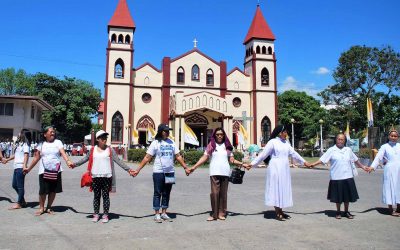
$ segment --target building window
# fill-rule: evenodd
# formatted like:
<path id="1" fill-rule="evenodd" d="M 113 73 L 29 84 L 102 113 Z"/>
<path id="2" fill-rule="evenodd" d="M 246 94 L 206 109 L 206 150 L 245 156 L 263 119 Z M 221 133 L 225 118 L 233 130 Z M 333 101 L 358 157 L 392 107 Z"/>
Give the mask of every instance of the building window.
<path id="1" fill-rule="evenodd" d="M 123 36 L 121 33 L 118 37 L 118 43 L 123 43 Z"/>
<path id="2" fill-rule="evenodd" d="M 115 63 L 115 68 L 114 77 L 117 78 L 124 78 L 124 63 L 122 59 L 120 57 Z"/>
<path id="3" fill-rule="evenodd" d="M 214 75 L 212 69 L 210 69 L 207 71 L 206 78 L 206 84 L 209 85 L 214 85 Z"/>
<path id="4" fill-rule="evenodd" d="M 123 139 L 122 140 L 123 132 L 123 118 L 121 113 L 120 112 L 116 112 L 112 118 L 112 124 L 111 137 L 111 141 L 114 142 L 118 142 L 122 143 Z"/>
<path id="5" fill-rule="evenodd" d="M 183 68 L 181 67 L 179 67 L 177 71 L 177 83 L 184 84 L 185 82 L 185 73 Z"/>
<path id="6" fill-rule="evenodd" d="M 261 53 L 260 48 L 260 46 L 257 46 L 256 49 L 256 53 L 259 54 Z"/>
<path id="7" fill-rule="evenodd" d="M 145 103 L 150 103 L 152 99 L 152 96 L 148 93 L 144 93 L 142 96 L 142 101 Z"/>
<path id="8" fill-rule="evenodd" d="M 272 54 L 272 47 L 268 47 L 268 54 Z"/>
<path id="9" fill-rule="evenodd" d="M 264 45 L 262 48 L 262 54 L 266 54 L 266 47 Z"/>
<path id="10" fill-rule="evenodd" d="M 267 69 L 268 68 L 263 68 L 261 72 L 261 85 L 269 86 L 269 73 Z"/>
<path id="11" fill-rule="evenodd" d="M 200 79 L 199 75 L 199 71 L 200 71 L 198 66 L 196 65 L 195 64 L 192 68 L 192 75 L 191 73 L 192 77 L 192 80 L 197 81 L 201 80 Z"/>
<path id="12" fill-rule="evenodd" d="M 37 122 L 40 122 L 41 120 L 42 115 L 42 111 L 39 107 L 37 110 L 37 113 L 36 118 Z"/>
<path id="13" fill-rule="evenodd" d="M 266 116 L 262 119 L 261 123 L 262 137 L 262 144 L 266 144 L 268 141 L 270 137 L 271 131 L 271 123 L 270 119 Z"/>
<path id="14" fill-rule="evenodd" d="M 31 107 L 31 119 L 34 119 L 35 118 L 35 114 L 36 108 L 33 104 Z"/>
<path id="15" fill-rule="evenodd" d="M 116 35 L 117 34 L 112 34 L 111 39 L 111 43 L 116 43 L 117 38 Z"/>
<path id="16" fill-rule="evenodd" d="M 232 102 L 234 107 L 240 107 L 241 105 L 241 99 L 237 97 L 235 97 Z"/>
<path id="17" fill-rule="evenodd" d="M 13 116 L 13 112 L 14 104 L 12 103 L 0 103 L 0 115 L 5 116 Z"/>
<path id="18" fill-rule="evenodd" d="M 130 44 L 131 40 L 130 36 L 128 35 L 126 35 L 125 39 L 125 43 L 128 44 Z"/>

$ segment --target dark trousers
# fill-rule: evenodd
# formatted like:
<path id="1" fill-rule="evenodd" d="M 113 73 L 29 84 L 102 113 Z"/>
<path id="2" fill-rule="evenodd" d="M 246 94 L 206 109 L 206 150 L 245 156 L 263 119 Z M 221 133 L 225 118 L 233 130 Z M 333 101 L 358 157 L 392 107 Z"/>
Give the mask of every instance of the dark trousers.
<path id="1" fill-rule="evenodd" d="M 211 200 L 212 215 L 210 215 L 214 218 L 218 218 L 219 215 L 225 216 L 226 215 L 227 207 L 227 194 L 229 181 L 228 176 L 210 176 L 211 188 L 210 198 Z"/>
<path id="2" fill-rule="evenodd" d="M 16 168 L 18 169 L 14 169 L 13 179 L 12 182 L 12 186 L 17 193 L 18 194 L 18 198 L 17 200 L 18 204 L 23 205 L 25 204 L 24 193 L 24 186 L 25 176 L 23 173 L 23 169 L 21 168 Z"/>
<path id="3" fill-rule="evenodd" d="M 172 184 L 166 184 L 165 182 L 165 178 L 164 173 L 153 173 L 154 194 L 153 195 L 153 209 L 157 211 L 161 208 L 165 208 L 165 209 L 169 207 L 170 193 L 172 189 Z"/>
<path id="4" fill-rule="evenodd" d="M 92 186 L 94 194 L 93 205 L 95 214 L 99 214 L 100 206 L 100 200 L 102 196 L 103 198 L 103 213 L 108 216 L 110 205 L 110 201 L 109 194 L 110 188 L 112 184 L 112 178 L 102 177 L 95 177 L 94 179 L 93 177 L 93 182 Z"/>

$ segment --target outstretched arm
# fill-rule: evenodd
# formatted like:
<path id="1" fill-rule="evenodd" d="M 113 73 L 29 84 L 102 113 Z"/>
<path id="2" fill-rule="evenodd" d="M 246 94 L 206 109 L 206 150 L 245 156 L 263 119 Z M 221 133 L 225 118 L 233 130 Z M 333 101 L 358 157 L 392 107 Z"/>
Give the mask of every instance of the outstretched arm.
<path id="1" fill-rule="evenodd" d="M 150 162 L 153 156 L 149 154 L 146 154 L 142 161 L 141 162 L 136 170 L 130 171 L 130 172 L 133 176 L 137 176 L 143 167 L 149 162 Z"/>
<path id="2" fill-rule="evenodd" d="M 180 164 L 183 168 L 187 176 L 188 175 L 191 173 L 190 169 L 189 169 L 184 161 L 183 157 L 182 157 L 179 153 L 175 155 L 176 159 Z"/>
<path id="3" fill-rule="evenodd" d="M 32 168 L 34 168 L 41 158 L 40 153 L 40 151 L 36 150 L 32 162 L 31 162 L 29 167 L 23 170 L 25 174 L 29 173 L 30 172 Z"/>
<path id="4" fill-rule="evenodd" d="M 195 165 L 192 166 L 191 171 L 194 171 L 195 170 L 200 166 L 207 162 L 207 161 L 209 157 L 207 154 L 203 154 L 203 155 L 198 161 Z"/>

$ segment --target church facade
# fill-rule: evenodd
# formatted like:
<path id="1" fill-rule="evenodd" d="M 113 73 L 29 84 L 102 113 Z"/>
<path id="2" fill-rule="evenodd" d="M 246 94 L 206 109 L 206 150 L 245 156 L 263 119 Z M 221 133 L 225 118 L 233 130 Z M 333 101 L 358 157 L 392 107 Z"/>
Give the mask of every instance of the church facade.
<path id="1" fill-rule="evenodd" d="M 215 60 L 196 48 L 175 57 L 164 57 L 160 69 L 147 62 L 134 69 L 134 45 L 133 41 L 136 27 L 128 7 L 126 0 L 119 0 L 117 7 L 108 25 L 108 43 L 107 52 L 103 128 L 110 133 L 109 138 L 111 145 L 146 144 L 146 136 L 149 125 L 156 130 L 159 123 L 166 123 L 173 129 L 172 134 L 180 150 L 185 147 L 184 139 L 185 123 L 193 130 L 202 146 L 206 145 L 214 128 L 223 127 L 234 145 L 238 145 L 236 134 L 241 124 L 246 128 L 248 135 L 246 144 L 264 144 L 269 137 L 271 130 L 277 123 L 277 95 L 276 60 L 274 46 L 275 38 L 264 17 L 259 6 L 257 6 L 255 15 L 243 43 L 244 47 L 242 52 L 244 57 L 244 68 L 240 69 L 236 67 L 229 70 L 225 61 Z M 134 130 L 138 131 L 139 138 L 133 138 L 132 134 Z"/>

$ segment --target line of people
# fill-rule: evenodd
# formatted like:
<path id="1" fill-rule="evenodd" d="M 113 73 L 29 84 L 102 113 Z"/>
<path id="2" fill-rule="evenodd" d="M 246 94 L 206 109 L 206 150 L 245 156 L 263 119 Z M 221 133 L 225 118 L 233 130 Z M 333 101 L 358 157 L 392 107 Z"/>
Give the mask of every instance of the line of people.
<path id="1" fill-rule="evenodd" d="M 268 164 L 266 175 L 265 206 L 274 206 L 277 220 L 282 221 L 290 219 L 290 215 L 284 213 L 283 209 L 293 206 L 289 156 L 298 161 L 306 167 L 313 167 L 322 163 L 330 163 L 330 180 L 328 188 L 328 198 L 331 202 L 336 203 L 337 211 L 336 218 L 340 219 L 343 215 L 351 220 L 353 216 L 349 211 L 349 203 L 354 202 L 359 198 L 354 180 L 356 166 L 367 172 L 373 171 L 381 161 L 386 161 L 383 183 L 383 202 L 388 205 L 392 215 L 400 217 L 400 182 L 398 181 L 400 173 L 400 145 L 397 141 L 398 137 L 398 132 L 394 130 L 389 132 L 389 142 L 381 147 L 371 167 L 363 166 L 350 148 L 345 147 L 345 135 L 339 134 L 336 138 L 336 145 L 332 147 L 317 161 L 313 163 L 308 163 L 293 149 L 287 140 L 287 128 L 282 125 L 277 126 L 271 134 L 271 138 L 261 153 L 250 163 L 243 163 L 234 159 L 232 152 L 233 148 L 225 132 L 222 128 L 215 129 L 211 139 L 203 155 L 195 165 L 189 168 L 184 161 L 176 145 L 169 137 L 170 128 L 164 124 L 160 124 L 155 139 L 151 144 L 144 158 L 136 169 L 132 169 L 119 159 L 114 151 L 107 144 L 108 133 L 101 130 L 96 133 L 97 144 L 84 158 L 77 162 L 70 161 L 63 148 L 61 141 L 57 140 L 54 127 L 46 127 L 43 132 L 44 141 L 38 145 L 34 158 L 28 167 L 29 149 L 29 138 L 22 132 L 18 138 L 18 143 L 13 157 L 0 159 L 4 163 L 14 159 L 13 187 L 18 195 L 17 203 L 10 209 L 17 209 L 26 206 L 24 198 L 24 178 L 39 162 L 39 208 L 35 214 L 40 216 L 44 213 L 55 214 L 51 208 L 57 193 L 62 192 L 61 165 L 61 157 L 69 167 L 74 168 L 89 162 L 88 169 L 93 179 L 92 189 L 94 194 L 93 204 L 94 212 L 92 221 L 97 223 L 100 219 L 100 201 L 103 197 L 103 214 L 100 221 L 106 224 L 109 220 L 108 216 L 110 205 L 109 192 L 115 192 L 116 180 L 114 162 L 134 177 L 138 175 L 143 167 L 154 158 L 152 179 L 154 188 L 153 199 L 154 221 L 158 223 L 171 220 L 167 213 L 172 187 L 175 182 L 175 173 L 174 160 L 178 162 L 188 176 L 209 159 L 210 163 L 209 171 L 211 188 L 210 197 L 212 213 L 207 221 L 226 220 L 228 180 L 230 171 L 230 163 L 248 169 L 258 166 L 261 161 L 266 160 Z M 344 202 L 344 214 L 341 213 L 341 206 Z M 47 198 L 47 207 L 44 206 Z M 397 209 L 392 208 L 397 204 Z"/>

